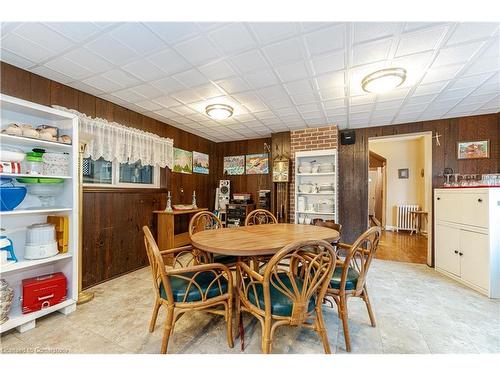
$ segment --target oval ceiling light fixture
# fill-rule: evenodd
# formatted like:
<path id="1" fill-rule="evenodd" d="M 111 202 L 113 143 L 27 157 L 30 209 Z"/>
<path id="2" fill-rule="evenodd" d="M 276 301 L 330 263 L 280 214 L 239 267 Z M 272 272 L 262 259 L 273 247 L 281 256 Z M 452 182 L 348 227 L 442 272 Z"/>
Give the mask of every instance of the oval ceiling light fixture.
<path id="1" fill-rule="evenodd" d="M 364 77 L 361 83 L 364 91 L 371 93 L 381 93 L 389 91 L 401 85 L 405 81 L 406 77 L 406 70 L 402 68 L 389 68 L 376 71 Z"/>
<path id="2" fill-rule="evenodd" d="M 205 109 L 206 114 L 210 117 L 216 120 L 223 120 L 228 118 L 232 116 L 233 114 L 233 109 L 231 106 L 224 104 L 210 104 L 212 105 L 208 105 Z"/>

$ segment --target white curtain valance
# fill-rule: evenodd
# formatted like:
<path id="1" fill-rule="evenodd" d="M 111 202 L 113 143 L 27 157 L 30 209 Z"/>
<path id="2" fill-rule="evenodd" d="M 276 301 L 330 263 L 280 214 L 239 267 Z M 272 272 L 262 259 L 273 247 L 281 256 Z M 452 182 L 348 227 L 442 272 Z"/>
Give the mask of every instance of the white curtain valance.
<path id="1" fill-rule="evenodd" d="M 92 137 L 85 147 L 84 157 L 96 160 L 102 157 L 106 160 L 111 161 L 116 160 L 121 163 L 133 163 L 140 161 L 142 165 L 148 165 L 172 168 L 173 160 L 173 140 L 168 138 L 162 138 L 155 134 L 124 126 L 115 122 L 109 122 L 100 118 L 92 118 L 75 110 L 57 106 L 52 107 L 77 115 L 79 120 L 79 131 L 88 134 Z"/>

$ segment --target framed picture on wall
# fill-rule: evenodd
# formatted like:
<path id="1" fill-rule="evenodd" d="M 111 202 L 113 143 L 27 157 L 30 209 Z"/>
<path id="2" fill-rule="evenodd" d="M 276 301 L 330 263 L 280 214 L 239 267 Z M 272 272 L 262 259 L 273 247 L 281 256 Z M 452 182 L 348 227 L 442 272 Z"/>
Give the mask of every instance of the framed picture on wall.
<path id="1" fill-rule="evenodd" d="M 224 157 L 224 164 L 223 166 L 224 170 L 224 174 L 231 175 L 243 175 L 245 171 L 245 157 L 244 155 L 241 155 L 237 156 L 230 156 Z"/>
<path id="2" fill-rule="evenodd" d="M 174 147 L 174 159 L 173 172 L 188 174 L 192 174 L 192 164 L 193 160 L 192 157 L 192 152 L 177 148 Z"/>
<path id="3" fill-rule="evenodd" d="M 403 168 L 405 169 L 398 169 L 398 178 L 401 179 L 408 179 L 409 177 L 409 169 L 407 168 Z"/>
<path id="4" fill-rule="evenodd" d="M 489 140 L 482 140 L 480 141 L 461 141 L 457 142 L 457 157 L 459 160 L 464 159 L 472 159 L 489 158 L 490 156 L 489 144 Z"/>
<path id="5" fill-rule="evenodd" d="M 269 174 L 269 162 L 268 153 L 262 154 L 252 154 L 246 155 L 246 165 L 245 169 L 247 174 Z"/>
<path id="6" fill-rule="evenodd" d="M 209 155 L 207 154 L 202 153 L 194 151 L 193 152 L 193 172 L 196 173 L 205 174 L 209 174 Z"/>

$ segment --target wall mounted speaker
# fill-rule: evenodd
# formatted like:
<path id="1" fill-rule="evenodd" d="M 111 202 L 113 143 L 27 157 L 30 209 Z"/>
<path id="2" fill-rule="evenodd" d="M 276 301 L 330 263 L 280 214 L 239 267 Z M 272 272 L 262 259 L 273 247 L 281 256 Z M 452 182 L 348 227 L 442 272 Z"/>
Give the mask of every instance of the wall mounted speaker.
<path id="1" fill-rule="evenodd" d="M 355 144 L 355 131 L 353 130 L 346 130 L 340 132 L 341 140 L 341 145 L 348 145 Z"/>

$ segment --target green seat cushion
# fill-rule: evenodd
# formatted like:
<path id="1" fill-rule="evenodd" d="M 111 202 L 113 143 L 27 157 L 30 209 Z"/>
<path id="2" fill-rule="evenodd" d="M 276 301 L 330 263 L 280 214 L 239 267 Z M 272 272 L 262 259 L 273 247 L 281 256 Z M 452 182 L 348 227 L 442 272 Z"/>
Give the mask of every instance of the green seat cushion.
<path id="1" fill-rule="evenodd" d="M 214 261 L 215 263 L 228 264 L 234 264 L 236 263 L 238 258 L 236 256 L 217 254 L 216 253 L 214 257 Z"/>
<path id="2" fill-rule="evenodd" d="M 284 316 L 291 316 L 292 312 L 293 304 L 292 300 L 277 289 L 270 283 L 271 312 L 273 315 Z M 253 287 L 250 287 L 248 291 L 248 298 L 251 303 L 256 306 L 260 306 L 261 310 L 265 310 L 263 287 L 260 283 L 255 285 L 257 297 L 255 295 Z M 289 277 L 284 273 L 278 273 L 279 277 L 283 283 L 288 288 L 293 291 Z M 314 297 L 311 297 L 308 304 L 308 312 L 314 311 L 316 301 Z M 299 291 L 302 290 L 303 281 L 298 277 L 294 277 Z M 257 305 L 256 299 L 258 299 L 260 305 Z M 280 285 L 278 281 L 276 285 Z"/>
<path id="3" fill-rule="evenodd" d="M 202 296 L 199 289 L 196 285 L 191 285 L 188 291 L 186 290 L 189 284 L 189 280 L 182 279 L 174 276 L 170 276 L 170 282 L 174 299 L 174 302 L 183 302 L 184 298 L 187 292 L 187 297 L 185 302 L 193 302 L 202 300 Z M 210 284 L 216 277 L 213 272 L 202 272 L 196 276 L 195 280 L 199 285 L 203 294 L 208 298 L 212 298 L 220 295 L 226 293 L 228 289 L 227 281 L 223 276 L 219 279 L 221 284 L 222 294 L 219 289 L 218 281 L 213 283 L 207 293 L 207 290 Z M 162 283 L 160 283 L 160 295 L 163 299 L 167 299 L 166 293 Z M 181 275 L 190 278 L 196 273 L 190 272 Z"/>
<path id="4" fill-rule="evenodd" d="M 349 267 L 347 274 L 346 284 L 345 289 L 347 290 L 351 290 L 355 289 L 359 277 L 359 273 L 354 269 Z M 339 266 L 335 268 L 332 278 L 330 282 L 330 288 L 335 289 L 340 289 L 340 285 L 343 268 Z"/>

